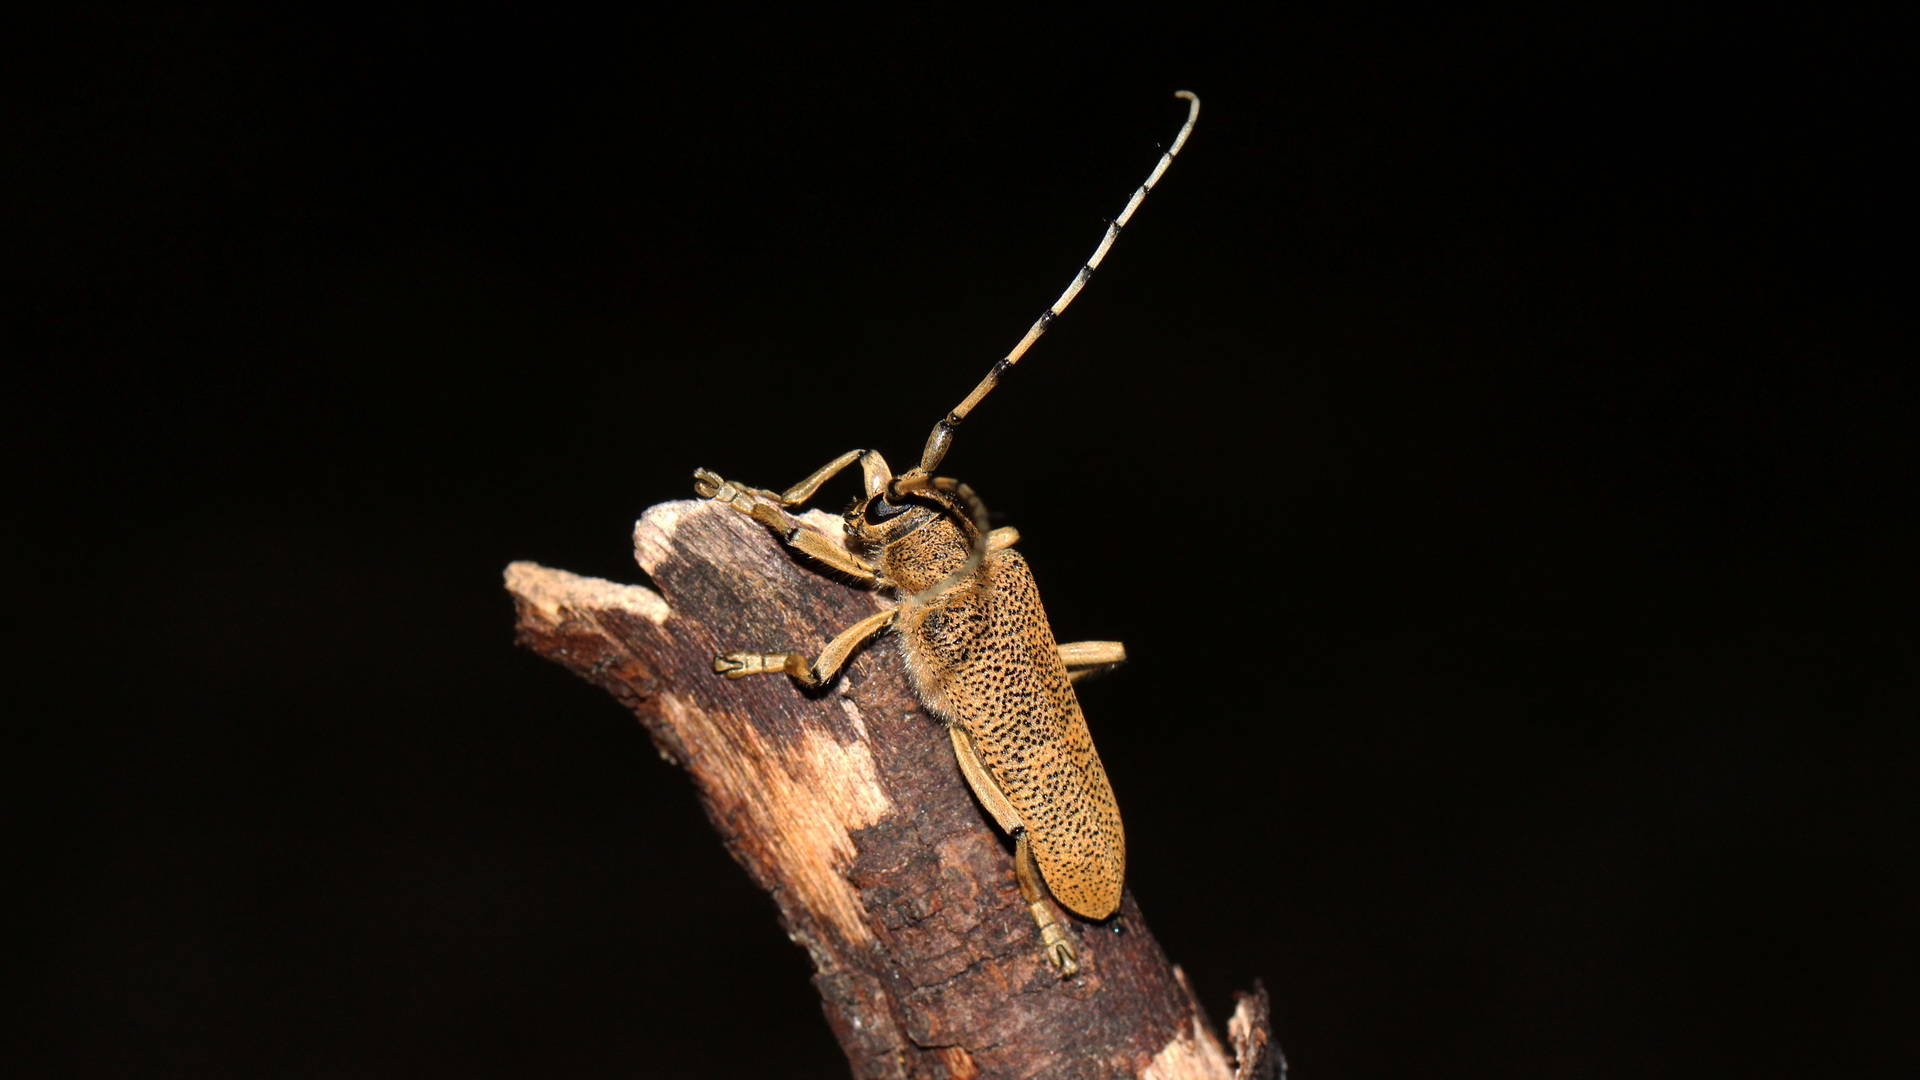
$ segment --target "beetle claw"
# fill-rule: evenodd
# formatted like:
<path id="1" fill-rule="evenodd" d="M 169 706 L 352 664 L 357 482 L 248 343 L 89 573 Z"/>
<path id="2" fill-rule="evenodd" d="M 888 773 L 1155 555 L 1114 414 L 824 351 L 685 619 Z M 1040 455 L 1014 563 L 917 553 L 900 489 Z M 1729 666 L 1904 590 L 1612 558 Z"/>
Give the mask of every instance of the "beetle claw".
<path id="1" fill-rule="evenodd" d="M 1063 940 L 1048 944 L 1047 949 L 1048 959 L 1052 966 L 1058 970 L 1059 976 L 1063 979 L 1076 975 L 1079 971 L 1076 952 L 1070 943 Z"/>
<path id="2" fill-rule="evenodd" d="M 762 498 L 778 500 L 769 492 L 727 480 L 708 469 L 700 468 L 695 471 L 695 493 L 701 497 L 732 505 L 744 512 L 751 512 L 749 507 Z"/>
<path id="3" fill-rule="evenodd" d="M 1041 928 L 1042 941 L 1050 964 L 1058 971 L 1061 978 L 1068 978 L 1078 973 L 1077 951 L 1057 922 L 1050 922 Z"/>

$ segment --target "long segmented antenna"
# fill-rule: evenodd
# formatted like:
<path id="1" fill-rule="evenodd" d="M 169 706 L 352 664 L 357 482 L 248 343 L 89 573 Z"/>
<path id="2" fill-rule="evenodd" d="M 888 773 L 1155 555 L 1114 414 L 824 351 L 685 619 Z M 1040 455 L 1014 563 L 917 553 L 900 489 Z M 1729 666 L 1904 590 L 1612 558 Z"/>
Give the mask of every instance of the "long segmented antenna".
<path id="1" fill-rule="evenodd" d="M 1067 308 L 1085 286 L 1147 194 L 1161 178 L 1190 135 L 1200 111 L 1200 100 L 1194 93 L 1182 90 L 1175 97 L 1190 102 L 1188 117 L 1170 146 L 1160 158 L 1146 181 L 1135 191 L 1118 217 L 1113 219 L 1096 249 L 1053 305 L 1039 317 L 1007 356 L 999 361 L 964 400 L 936 424 L 925 445 L 919 466 L 897 483 L 896 490 L 918 486 L 938 468 L 951 442 L 953 431 L 996 386 L 1001 378 L 1045 332 L 1053 320 Z"/>
<path id="2" fill-rule="evenodd" d="M 1083 289 L 1145 197 L 1159 181 L 1186 142 L 1198 118 L 1200 102 L 1196 94 L 1182 90 L 1174 95 L 1190 103 L 1188 116 L 1168 149 L 1160 158 L 1144 183 L 1134 192 L 1121 213 L 1111 223 L 1093 253 L 1058 299 L 1039 317 L 1005 358 L 1001 359 L 962 402 L 936 424 L 925 445 L 920 465 L 891 482 L 892 495 L 935 488 L 951 493 L 963 503 L 975 527 L 969 554 L 962 565 L 942 580 L 910 597 L 908 605 L 924 604 L 965 580 L 979 567 L 986 553 L 986 535 L 989 528 L 986 507 L 966 484 L 933 476 L 951 443 L 953 431 L 998 384 L 1005 371 L 1014 366 Z"/>

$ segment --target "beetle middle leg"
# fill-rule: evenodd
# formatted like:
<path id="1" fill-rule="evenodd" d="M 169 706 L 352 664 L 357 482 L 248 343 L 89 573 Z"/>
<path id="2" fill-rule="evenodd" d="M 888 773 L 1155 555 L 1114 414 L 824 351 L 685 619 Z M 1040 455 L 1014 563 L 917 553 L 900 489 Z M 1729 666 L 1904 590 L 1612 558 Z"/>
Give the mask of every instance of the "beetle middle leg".
<path id="1" fill-rule="evenodd" d="M 816 689 L 832 682 L 858 647 L 892 624 L 897 615 L 897 609 L 888 609 L 861 620 L 834 638 L 816 660 L 810 661 L 804 654 L 733 652 L 715 656 L 712 670 L 731 679 L 737 679 L 757 674 L 786 674 L 808 689 Z"/>
<path id="2" fill-rule="evenodd" d="M 1068 669 L 1069 680 L 1076 683 L 1086 677 L 1103 673 L 1125 662 L 1127 658 L 1123 643 L 1112 641 L 1088 641 L 1058 644 L 1057 652 Z"/>

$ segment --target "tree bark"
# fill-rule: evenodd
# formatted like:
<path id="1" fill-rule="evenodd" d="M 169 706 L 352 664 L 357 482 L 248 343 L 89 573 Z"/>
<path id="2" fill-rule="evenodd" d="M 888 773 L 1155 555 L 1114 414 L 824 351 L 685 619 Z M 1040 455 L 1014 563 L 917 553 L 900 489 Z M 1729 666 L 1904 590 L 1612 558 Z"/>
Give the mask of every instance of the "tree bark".
<path id="1" fill-rule="evenodd" d="M 869 643 L 829 689 L 810 695 L 780 676 L 727 681 L 711 671 L 714 654 L 737 649 L 817 653 L 834 634 L 893 601 L 838 581 L 797 559 L 762 527 L 725 505 L 688 501 L 653 506 L 634 527 L 635 556 L 660 592 L 517 562 L 505 574 L 518 609 L 519 642 L 608 691 L 639 715 L 660 751 L 692 774 L 709 818 L 734 857 L 775 898 L 786 930 L 811 956 L 828 1020 L 859 1078 L 1272 1078 L 1285 1071 L 1270 1036 L 1264 990 L 1242 997 L 1230 1027 L 1238 1061 L 1231 1063 L 1180 969 L 1164 957 L 1129 893 L 1115 917 L 1093 924 L 1057 909 L 1079 949 L 1081 973 L 1064 981 L 1048 965 L 1015 881 L 1010 847 L 965 786 L 942 726 L 913 697 L 890 635 Z M 795 520 L 839 541 L 840 519 L 815 511 Z"/>

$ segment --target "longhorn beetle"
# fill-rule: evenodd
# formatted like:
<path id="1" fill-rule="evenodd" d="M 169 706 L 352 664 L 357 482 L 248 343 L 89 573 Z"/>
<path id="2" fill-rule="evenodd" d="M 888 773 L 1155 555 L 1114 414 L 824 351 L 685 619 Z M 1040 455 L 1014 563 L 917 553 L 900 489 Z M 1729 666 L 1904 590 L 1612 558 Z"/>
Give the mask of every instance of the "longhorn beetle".
<path id="1" fill-rule="evenodd" d="M 967 485 L 935 474 L 958 426 L 1077 296 L 1191 133 L 1201 107 L 1196 94 L 1180 91 L 1190 110 L 1177 135 L 1065 290 L 960 404 L 934 425 L 917 466 L 895 477 L 877 450 L 851 450 L 782 493 L 737 485 L 703 468 L 695 472 L 697 494 L 732 506 L 771 529 L 802 555 L 865 586 L 889 589 L 901 598 L 898 606 L 863 619 L 834 638 L 815 660 L 795 653 L 730 652 L 715 657 L 712 668 L 729 679 L 782 672 L 809 690 L 830 684 L 858 647 L 887 628 L 899 635 L 911 683 L 925 706 L 947 726 L 961 772 L 998 825 L 1015 839 L 1015 875 L 1052 965 L 1066 978 L 1079 971 L 1076 949 L 1041 896 L 1042 879 L 1060 903 L 1087 919 L 1105 919 L 1121 901 L 1125 859 L 1124 831 L 1109 783 L 1071 685 L 1082 675 L 1125 660 L 1119 642 L 1056 643 L 1025 559 L 1011 548 L 1019 536 L 1012 528 L 989 529 L 984 505 Z M 858 461 L 864 480 L 864 496 L 845 515 L 848 549 L 793 525 L 782 511 L 803 504 L 823 483 Z"/>

